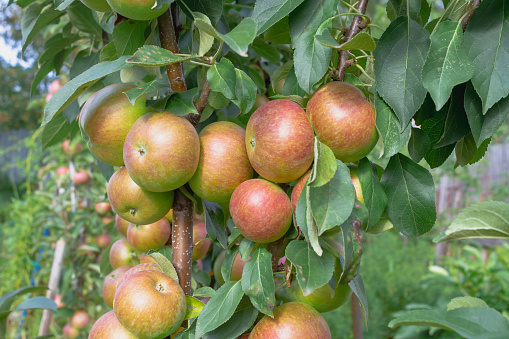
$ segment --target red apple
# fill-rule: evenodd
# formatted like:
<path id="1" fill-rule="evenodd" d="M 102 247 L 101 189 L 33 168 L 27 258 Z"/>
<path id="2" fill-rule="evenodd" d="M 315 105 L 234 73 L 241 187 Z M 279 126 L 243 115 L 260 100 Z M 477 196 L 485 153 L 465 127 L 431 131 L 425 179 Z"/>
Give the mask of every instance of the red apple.
<path id="1" fill-rule="evenodd" d="M 130 245 L 126 238 L 120 238 L 113 244 L 110 250 L 109 255 L 110 263 L 113 268 L 117 268 L 123 266 L 134 266 L 136 263 L 132 260 L 139 255 L 135 248 Z"/>
<path id="2" fill-rule="evenodd" d="M 237 281 L 241 280 L 244 266 L 247 261 L 241 259 L 240 253 L 237 254 L 233 262 L 230 279 L 232 281 Z M 215 279 L 218 285 L 223 285 L 225 282 L 221 273 L 221 268 L 225 259 L 226 252 L 222 251 L 217 257 L 214 263 L 213 270 Z"/>
<path id="3" fill-rule="evenodd" d="M 148 191 L 157 192 L 171 191 L 185 184 L 194 174 L 198 165 L 200 154 L 200 142 L 197 132 L 190 122 L 183 118 L 167 112 L 161 113 L 148 113 L 137 120 L 132 127 L 126 138 L 123 151 L 126 168 L 133 181 Z"/>
<path id="4" fill-rule="evenodd" d="M 108 234 L 104 233 L 105 234 L 100 234 L 96 239 L 96 244 L 97 244 L 99 248 L 104 248 L 108 247 L 111 242 L 111 238 Z"/>
<path id="5" fill-rule="evenodd" d="M 163 192 L 152 192 L 144 189 L 137 185 L 130 177 L 125 167 L 122 167 L 114 173 L 110 179 L 107 188 L 107 195 L 114 211 L 123 219 L 135 224 L 144 225 L 156 222 L 165 216 L 173 205 L 174 194 L 173 191 Z"/>
<path id="6" fill-rule="evenodd" d="M 195 261 L 202 258 L 206 255 L 209 250 L 211 245 L 211 241 L 209 238 L 205 238 L 207 233 L 205 222 L 195 218 L 193 228 L 193 242 L 194 244 L 192 258 Z"/>
<path id="7" fill-rule="evenodd" d="M 150 250 L 158 250 L 163 247 L 171 236 L 171 226 L 166 217 L 163 217 L 154 223 L 144 225 L 130 224 L 127 231 L 127 238 L 130 244 L 139 251 L 146 252 Z"/>
<path id="8" fill-rule="evenodd" d="M 316 289 L 306 296 L 298 284 L 297 280 L 294 280 L 287 292 L 290 301 L 298 301 L 307 304 L 311 306 L 321 313 L 328 312 L 338 308 L 346 302 L 350 298 L 351 290 L 348 284 L 340 284 L 333 290 L 329 284 L 326 284 Z"/>
<path id="9" fill-rule="evenodd" d="M 229 208 L 231 216 L 235 224 L 245 237 L 255 242 L 266 243 L 272 242 L 282 237 L 288 230 L 292 222 L 292 206 L 290 200 L 286 194 L 278 185 L 262 179 L 251 179 L 240 184 L 234 192 L 231 198 Z"/>
<path id="10" fill-rule="evenodd" d="M 82 146 L 80 142 L 78 141 L 71 142 L 69 139 L 67 139 L 63 142 L 62 147 L 63 151 L 68 155 L 72 156 L 77 154 L 81 152 L 82 150 Z"/>
<path id="11" fill-rule="evenodd" d="M 255 171 L 263 177 L 274 182 L 287 183 L 299 178 L 308 170 L 313 161 L 314 143 L 314 134 L 310 121 L 303 109 L 297 104 L 289 100 L 279 99 L 268 102 L 256 110 L 250 118 L 247 125 L 245 142 L 250 162 Z"/>
<path id="12" fill-rule="evenodd" d="M 66 305 L 62 302 L 63 296 L 60 294 L 56 294 L 54 298 L 54 300 L 57 306 L 57 308 L 61 308 L 65 306 Z"/>
<path id="13" fill-rule="evenodd" d="M 142 263 L 133 267 L 132 267 L 124 274 L 120 280 L 118 285 L 122 284 L 122 283 L 128 279 L 133 275 L 138 272 L 143 271 L 157 271 L 162 272 L 162 271 L 158 265 L 154 262 L 155 263 Z"/>
<path id="14" fill-rule="evenodd" d="M 89 98 L 83 107 L 79 116 L 79 124 L 82 136 L 92 154 L 101 161 L 114 166 L 120 166 L 124 165 L 123 156 L 123 149 L 124 141 L 131 127 L 138 118 L 150 110 L 145 107 L 146 97 L 140 96 L 132 106 L 124 92 L 135 87 L 134 85 L 125 83 L 118 83 L 105 87 L 97 92 Z"/>
<path id="15" fill-rule="evenodd" d="M 261 321 L 256 324 L 250 334 L 249 339 L 270 339 L 274 338 L 283 339 L 304 338 L 331 339 L 331 334 L 327 323 L 321 314 L 312 307 L 306 304 L 298 302 L 291 302 L 280 305 L 273 310 L 274 319 L 267 315 L 263 317 Z"/>
<path id="16" fill-rule="evenodd" d="M 123 282 L 118 288 L 115 295 L 113 307 L 117 318 L 123 326 L 136 336 L 146 338 L 162 338 L 171 334 L 177 330 L 183 322 L 186 312 L 187 307 L 185 295 L 180 285 L 164 273 L 150 270 L 137 272 Z"/>
<path id="17" fill-rule="evenodd" d="M 81 329 L 86 327 L 90 323 L 90 319 L 88 315 L 85 311 L 76 311 L 73 315 L 71 321 L 72 326 L 78 329 Z"/>
<path id="18" fill-rule="evenodd" d="M 78 330 L 69 323 L 63 327 L 62 334 L 67 338 L 76 338 L 80 335 L 79 334 Z"/>
<path id="19" fill-rule="evenodd" d="M 240 183 L 253 177 L 253 171 L 247 155 L 245 144 L 245 130 L 241 127 L 231 122 L 225 121 L 215 122 L 205 127 L 200 133 L 200 155 L 198 167 L 192 178 L 190 179 L 189 184 L 194 193 L 204 200 L 220 203 L 229 201 L 230 197 L 234 190 Z"/>
<path id="20" fill-rule="evenodd" d="M 84 185 L 90 182 L 91 178 L 91 177 L 87 171 L 85 170 L 78 170 L 73 174 L 72 179 L 75 185 L 79 186 L 80 185 Z"/>
<path id="21" fill-rule="evenodd" d="M 116 290 L 120 281 L 122 277 L 128 270 L 132 268 L 131 266 L 122 266 L 117 268 L 111 272 L 105 277 L 102 292 L 103 299 L 106 305 L 113 307 L 113 301 Z"/>
<path id="22" fill-rule="evenodd" d="M 89 334 L 88 339 L 104 339 L 108 338 L 121 339 L 137 339 L 137 337 L 133 334 L 123 327 L 117 319 L 113 310 L 111 310 L 99 318 L 94 324 Z"/>
<path id="23" fill-rule="evenodd" d="M 82 3 L 89 8 L 95 11 L 102 12 L 111 12 L 112 10 L 110 6 L 107 2 L 106 0 L 81 0 Z"/>
<path id="24" fill-rule="evenodd" d="M 376 144 L 378 139 L 378 133 L 375 123 L 376 114 L 373 105 L 365 99 L 361 91 L 353 85 L 343 82 L 334 81 L 319 88 L 312 96 L 307 104 L 307 111 L 318 138 L 332 150 L 336 158 L 344 162 L 355 162 L 369 154 Z"/>
<path id="25" fill-rule="evenodd" d="M 119 14 L 130 19 L 137 20 L 150 20 L 155 18 L 163 14 L 167 10 L 169 6 L 167 3 L 163 3 L 159 9 L 151 9 L 157 4 L 156 0 L 131 1 L 129 0 L 107 0 L 112 9 Z"/>
<path id="26" fill-rule="evenodd" d="M 61 166 L 57 168 L 56 172 L 57 176 L 61 176 L 65 175 L 69 173 L 69 168 L 64 166 Z"/>
<path id="27" fill-rule="evenodd" d="M 115 222 L 116 228 L 120 234 L 121 233 L 124 237 L 127 237 L 127 230 L 130 223 L 129 222 L 129 221 L 122 219 L 117 213 L 115 217 Z"/>
<path id="28" fill-rule="evenodd" d="M 97 202 L 99 203 L 95 203 L 94 208 L 97 213 L 102 216 L 110 212 L 111 212 L 111 204 L 108 202 Z"/>
<path id="29" fill-rule="evenodd" d="M 297 203 L 297 202 L 304 187 L 312 171 L 313 170 L 310 170 L 304 174 L 298 181 L 294 187 L 291 195 L 291 199 L 293 211 L 296 211 Z"/>

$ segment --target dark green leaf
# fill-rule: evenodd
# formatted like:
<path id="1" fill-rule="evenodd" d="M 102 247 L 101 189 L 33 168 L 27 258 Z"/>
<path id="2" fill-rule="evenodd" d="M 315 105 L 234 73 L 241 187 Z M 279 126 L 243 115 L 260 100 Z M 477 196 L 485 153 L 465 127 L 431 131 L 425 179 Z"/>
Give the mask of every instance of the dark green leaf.
<path id="1" fill-rule="evenodd" d="M 133 55 L 140 47 L 144 45 L 145 41 L 144 33 L 147 26 L 147 21 L 137 21 L 127 20 L 122 22 L 115 27 L 113 31 L 113 40 L 116 52 L 118 57 L 125 55 Z"/>
<path id="2" fill-rule="evenodd" d="M 21 25 L 22 39 L 21 43 L 22 47 L 22 54 L 28 45 L 33 42 L 33 41 L 40 30 L 50 25 L 65 13 L 55 10 L 51 4 L 44 6 L 38 2 L 34 2 L 24 9 L 21 21 Z"/>
<path id="3" fill-rule="evenodd" d="M 100 62 L 100 55 L 96 53 L 89 54 L 85 54 L 81 51 L 76 57 L 71 67 L 70 73 L 69 75 L 72 80 L 77 76 L 86 71 L 93 66 Z M 110 61 L 114 61 L 117 59 L 116 56 Z"/>
<path id="4" fill-rule="evenodd" d="M 304 0 L 257 0 L 253 12 L 251 16 L 257 23 L 257 35 L 262 33 L 285 17 L 295 9 Z"/>
<path id="5" fill-rule="evenodd" d="M 161 47 L 153 45 L 143 45 L 129 60 L 128 58 L 128 63 L 137 65 L 155 67 L 168 65 L 198 57 L 198 55 L 192 55 L 180 56 L 173 53 Z"/>
<path id="6" fill-rule="evenodd" d="M 260 246 L 256 250 L 251 257 L 245 264 L 242 275 L 242 288 L 245 294 L 249 296 L 252 303 L 259 311 L 272 317 L 272 312 L 270 306 L 276 304 L 275 295 L 275 287 L 271 261 L 272 255 L 264 248 Z"/>
<path id="7" fill-rule="evenodd" d="M 159 90 L 169 88 L 169 84 L 160 79 L 156 79 L 152 81 L 136 87 L 131 89 L 124 92 L 127 96 L 131 104 L 134 105 L 137 99 L 140 97 Z"/>
<path id="8" fill-rule="evenodd" d="M 53 36 L 47 40 L 44 46 L 44 52 L 40 56 L 38 60 L 38 64 L 42 64 L 48 61 L 64 49 L 70 46 L 75 42 L 81 38 L 79 35 L 75 34 L 65 37 L 60 33 Z"/>
<path id="9" fill-rule="evenodd" d="M 98 159 L 96 159 L 97 163 L 97 165 L 101 173 L 107 182 L 109 182 L 109 180 L 115 171 L 112 165 L 107 164 Z"/>
<path id="10" fill-rule="evenodd" d="M 12 311 L 20 311 L 34 309 L 46 309 L 51 310 L 55 312 L 57 311 L 57 306 L 55 302 L 53 300 L 43 296 L 37 296 L 32 298 L 31 298 L 22 302 L 15 307 Z"/>
<path id="11" fill-rule="evenodd" d="M 30 96 L 34 96 L 33 95 L 38 87 L 42 80 L 44 80 L 47 76 L 54 68 L 54 61 L 52 60 L 48 60 L 48 61 L 40 66 L 39 69 L 35 75 L 31 86 Z"/>
<path id="12" fill-rule="evenodd" d="M 367 229 L 378 222 L 387 205 L 387 197 L 380 183 L 376 169 L 366 157 L 360 160 L 357 170 L 357 174 L 359 178 L 364 204 L 367 207 L 369 215 Z"/>
<path id="13" fill-rule="evenodd" d="M 320 12 L 316 15 L 320 15 L 323 8 L 323 0 L 307 0 L 302 2 L 297 8 L 290 13 L 289 18 L 289 26 L 292 45 L 295 46 L 298 40 L 302 33 L 306 30 L 316 30 L 320 25 L 323 21 L 316 20 L 315 12 Z M 328 18 L 335 14 L 336 10 L 334 9 L 333 13 L 328 13 Z"/>
<path id="14" fill-rule="evenodd" d="M 238 106 L 241 114 L 245 114 L 249 113 L 253 106 L 255 102 L 257 90 L 257 86 L 253 81 L 243 70 L 235 69 L 236 77 L 236 81 L 235 94 L 237 99 L 231 101 Z"/>
<path id="15" fill-rule="evenodd" d="M 224 224 L 224 213 L 219 205 L 207 202 L 203 200 L 205 219 L 206 226 L 207 232 L 211 239 L 217 239 L 223 248 L 226 249 L 227 247 L 227 237 L 226 230 Z"/>
<path id="16" fill-rule="evenodd" d="M 205 339 L 215 339 L 236 338 L 245 332 L 253 325 L 257 318 L 258 313 L 257 309 L 253 307 L 249 307 L 249 308 L 241 310 L 233 314 L 233 316 L 225 323 L 214 330 L 205 334 L 202 338 Z"/>
<path id="17" fill-rule="evenodd" d="M 368 305 L 367 300 L 367 296 L 365 290 L 364 284 L 362 278 L 360 274 L 357 274 L 357 275 L 354 279 L 349 282 L 349 285 L 352 290 L 352 292 L 356 295 L 359 300 L 359 303 L 364 316 L 366 326 L 369 313 Z"/>
<path id="18" fill-rule="evenodd" d="M 434 149 L 456 143 L 458 141 L 470 131 L 466 114 L 464 107 L 464 96 L 466 84 L 462 84 L 457 86 L 453 89 L 445 122 L 443 133 L 438 142 L 434 144 Z"/>
<path id="19" fill-rule="evenodd" d="M 342 44 L 340 47 L 343 50 L 362 50 L 370 52 L 374 51 L 375 47 L 375 43 L 373 39 L 369 34 L 362 32 L 357 34 L 352 38 L 352 39 Z"/>
<path id="20" fill-rule="evenodd" d="M 404 15 L 404 16 L 408 15 L 414 20 L 423 26 L 427 22 L 429 17 L 431 8 L 430 7 L 426 0 L 389 0 L 386 7 L 387 15 L 392 22 L 398 17 Z"/>
<path id="21" fill-rule="evenodd" d="M 67 8 L 67 12 L 68 16 L 74 27 L 83 32 L 91 34 L 97 37 L 102 37 L 102 29 L 101 27 L 94 18 L 92 11 L 80 1 L 75 1 Z"/>
<path id="22" fill-rule="evenodd" d="M 19 297 L 26 294 L 30 293 L 43 291 L 48 289 L 47 287 L 43 286 L 26 286 L 28 287 L 23 287 L 6 293 L 0 297 L 0 312 L 4 312 L 9 311 L 13 302 Z"/>
<path id="23" fill-rule="evenodd" d="M 256 54 L 266 59 L 271 62 L 278 63 L 280 62 L 280 53 L 278 49 L 271 45 L 264 43 L 264 41 L 260 38 L 258 38 L 253 41 L 252 47 Z"/>
<path id="24" fill-rule="evenodd" d="M 78 128 L 77 122 L 70 124 L 67 122 L 63 114 L 59 114 L 47 124 L 44 127 L 42 132 L 41 141 L 43 149 L 46 149 L 51 146 L 63 140 L 68 137 L 70 133 Z"/>
<path id="25" fill-rule="evenodd" d="M 291 38 L 289 32 L 289 18 L 290 17 L 286 16 L 280 20 L 272 26 L 265 31 L 264 37 L 266 41 L 278 44 L 291 44 Z"/>
<path id="26" fill-rule="evenodd" d="M 189 113 L 199 114 L 195 107 L 193 101 L 194 98 L 197 94 L 197 87 L 184 92 L 172 94 L 165 108 L 172 113 L 179 116 L 183 116 Z"/>
<path id="27" fill-rule="evenodd" d="M 305 92 L 300 86 L 297 79 L 295 72 L 295 68 L 293 66 L 288 73 L 283 88 L 283 95 L 286 96 L 294 96 L 305 97 L 306 93 Z"/>
<path id="28" fill-rule="evenodd" d="M 226 107 L 230 102 L 230 100 L 226 98 L 223 94 L 219 92 L 211 91 L 208 99 L 209 101 L 209 105 L 216 109 L 221 109 Z"/>
<path id="29" fill-rule="evenodd" d="M 316 41 L 317 41 L 324 46 L 338 49 L 342 47 L 341 46 L 334 38 L 328 29 L 325 29 L 321 34 L 317 34 L 315 37 Z"/>
<path id="30" fill-rule="evenodd" d="M 255 20 L 249 17 L 243 19 L 233 30 L 228 33 L 224 35 L 218 33 L 219 37 L 234 51 L 238 54 L 245 57 L 247 57 L 248 45 L 252 43 L 256 35 L 257 29 L 257 24 Z"/>
<path id="31" fill-rule="evenodd" d="M 207 75 L 207 79 L 209 83 L 211 90 L 222 93 L 226 98 L 231 100 L 236 99 L 236 81 L 237 77 L 235 68 L 231 62 L 227 58 L 222 58 L 220 62 L 216 64 L 208 70 Z"/>
<path id="32" fill-rule="evenodd" d="M 198 12 L 206 14 L 215 24 L 219 20 L 222 14 L 223 8 L 223 0 L 176 0 L 179 4 L 179 8 L 183 10 L 186 15 L 193 19 L 193 14 L 190 12 Z"/>
<path id="33" fill-rule="evenodd" d="M 428 134 L 419 128 L 412 128 L 412 132 L 408 144 L 408 151 L 413 161 L 418 162 L 424 158 L 431 148 L 431 142 L 428 136 Z"/>

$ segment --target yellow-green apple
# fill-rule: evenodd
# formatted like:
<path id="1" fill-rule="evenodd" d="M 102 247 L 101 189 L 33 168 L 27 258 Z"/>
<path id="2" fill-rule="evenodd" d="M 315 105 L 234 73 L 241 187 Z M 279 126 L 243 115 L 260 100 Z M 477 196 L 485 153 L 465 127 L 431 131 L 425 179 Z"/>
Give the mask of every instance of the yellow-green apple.
<path id="1" fill-rule="evenodd" d="M 117 214 L 116 213 L 115 220 L 115 224 L 117 231 L 125 237 L 127 237 L 127 230 L 130 223 L 129 221 L 123 219 Z"/>
<path id="2" fill-rule="evenodd" d="M 240 255 L 238 252 L 233 262 L 230 279 L 232 281 L 237 281 L 241 280 L 244 266 L 247 261 L 242 260 Z M 223 285 L 225 282 L 221 273 L 221 268 L 224 261 L 226 252 L 222 251 L 217 257 L 214 263 L 213 270 L 215 279 L 218 285 Z"/>
<path id="3" fill-rule="evenodd" d="M 97 244 L 99 248 L 104 248 L 108 247 L 111 242 L 111 238 L 108 234 L 104 233 L 99 235 L 98 235 L 96 239 L 96 244 Z"/>
<path id="4" fill-rule="evenodd" d="M 274 182 L 285 183 L 298 179 L 309 169 L 313 160 L 314 138 L 313 129 L 308 117 L 302 108 L 294 102 L 283 99 L 279 99 L 268 102 L 256 110 L 250 118 L 247 125 L 245 142 L 248 156 L 251 164 L 255 171 L 263 177 Z"/>
<path id="5" fill-rule="evenodd" d="M 77 329 L 74 327 L 69 323 L 68 323 L 63 327 L 62 334 L 67 338 L 77 338 L 79 335 L 78 329 Z"/>
<path id="6" fill-rule="evenodd" d="M 152 9 L 157 4 L 157 0 L 140 0 L 136 1 L 126 0 L 107 0 L 112 9 L 119 14 L 130 19 L 137 20 L 150 20 L 155 18 L 163 14 L 167 10 L 169 6 L 167 3 L 163 3 L 159 9 Z"/>
<path id="7" fill-rule="evenodd" d="M 62 147 L 63 151 L 68 155 L 72 156 L 77 154 L 81 152 L 82 150 L 82 146 L 80 142 L 79 141 L 75 141 L 71 142 L 70 139 L 67 139 L 63 142 Z"/>
<path id="8" fill-rule="evenodd" d="M 148 252 L 149 250 L 153 250 L 157 251 L 165 245 L 171 237 L 171 226 L 166 217 L 162 217 L 161 219 L 153 223 L 145 225 L 130 224 L 127 231 L 127 239 L 131 245 L 139 251 L 144 252 Z"/>
<path id="9" fill-rule="evenodd" d="M 123 219 L 133 223 L 141 225 L 148 224 L 158 221 L 165 216 L 173 205 L 174 191 L 162 192 L 152 192 L 142 188 L 131 179 L 125 167 L 122 167 L 113 174 L 108 183 L 107 190 L 108 197 L 114 211 Z"/>
<path id="10" fill-rule="evenodd" d="M 57 168 L 56 172 L 57 176 L 61 176 L 65 175 L 69 173 L 69 168 L 64 166 L 61 166 Z"/>
<path id="11" fill-rule="evenodd" d="M 193 249 L 192 258 L 195 261 L 202 258 L 206 255 L 209 250 L 211 245 L 211 241 L 209 238 L 205 238 L 207 234 L 206 226 L 204 221 L 195 218 L 193 226 L 193 241 L 194 245 Z"/>
<path id="12" fill-rule="evenodd" d="M 91 178 L 91 177 L 87 171 L 85 170 L 77 170 L 72 176 L 72 178 L 71 178 L 75 185 L 79 186 L 80 185 L 84 185 L 90 182 Z"/>
<path id="13" fill-rule="evenodd" d="M 137 336 L 143 338 L 163 338 L 178 330 L 184 319 L 187 307 L 185 295 L 180 285 L 165 273 L 152 270 L 143 271 L 137 272 L 121 283 L 117 289 L 115 296 L 113 309 L 117 318 L 122 325 L 132 333 Z"/>
<path id="14" fill-rule="evenodd" d="M 102 216 L 103 215 L 108 214 L 106 213 L 111 212 L 111 204 L 108 202 L 97 202 L 99 203 L 95 203 L 94 208 L 97 213 Z"/>
<path id="15" fill-rule="evenodd" d="M 104 339 L 108 338 L 121 339 L 135 339 L 139 338 L 133 334 L 123 327 L 117 319 L 113 310 L 111 310 L 100 317 L 94 324 L 89 334 L 88 339 Z"/>
<path id="16" fill-rule="evenodd" d="M 295 185 L 292 191 L 291 198 L 292 205 L 293 211 L 296 211 L 297 202 L 304 187 L 308 179 L 311 174 L 312 170 L 310 170 L 304 174 L 298 181 Z"/>
<path id="17" fill-rule="evenodd" d="M 200 154 L 200 143 L 198 134 L 190 122 L 169 112 L 161 113 L 148 113 L 137 120 L 132 127 L 126 138 L 123 151 L 125 164 L 128 172 L 133 181 L 145 189 L 154 192 L 162 192 L 174 190 L 185 184 L 194 174 L 198 165 Z"/>
<path id="18" fill-rule="evenodd" d="M 106 0 L 81 0 L 82 3 L 89 8 L 96 11 L 101 12 L 109 12 L 112 10 Z"/>
<path id="19" fill-rule="evenodd" d="M 375 123 L 376 114 L 373 105 L 365 99 L 361 91 L 354 86 L 345 82 L 334 81 L 319 88 L 311 97 L 307 104 L 307 111 L 318 138 L 332 150 L 336 158 L 344 162 L 355 162 L 369 154 L 376 144 L 378 139 L 378 133 Z"/>
<path id="20" fill-rule="evenodd" d="M 135 258 L 137 258 L 139 254 L 137 250 L 129 244 L 126 238 L 123 237 L 114 242 L 110 249 L 109 256 L 110 263 L 113 268 L 117 268 L 123 266 L 135 266 Z"/>
<path id="21" fill-rule="evenodd" d="M 131 266 L 122 266 L 117 268 L 111 272 L 105 277 L 103 285 L 102 294 L 103 299 L 106 305 L 113 307 L 113 301 L 116 290 L 119 283 L 122 277 L 128 270 L 132 268 Z"/>
<path id="22" fill-rule="evenodd" d="M 292 206 L 289 198 L 283 190 L 278 185 L 262 179 L 251 179 L 240 184 L 235 190 L 231 198 L 229 208 L 231 216 L 236 226 L 246 238 L 255 242 L 266 243 L 272 242 L 282 237 L 288 230 L 292 221 Z"/>
<path id="23" fill-rule="evenodd" d="M 142 263 L 140 264 L 130 268 L 122 277 L 120 280 L 118 285 L 120 286 L 124 281 L 128 279 L 134 274 L 141 271 L 157 271 L 162 272 L 161 268 L 155 263 Z"/>
<path id="24" fill-rule="evenodd" d="M 228 202 L 234 190 L 240 183 L 253 177 L 253 170 L 249 161 L 245 145 L 245 130 L 241 127 L 231 122 L 225 121 L 211 123 L 199 133 L 200 143 L 200 154 L 198 167 L 192 178 L 189 180 L 189 184 L 194 193 L 204 200 L 220 203 Z"/>
<path id="25" fill-rule="evenodd" d="M 249 339 L 261 339 L 274 338 L 283 339 L 304 338 L 331 339 L 331 334 L 327 323 L 321 314 L 312 307 L 306 304 L 298 302 L 289 302 L 274 308 L 273 312 L 274 318 L 266 315 L 257 323 L 249 335 Z"/>
<path id="26" fill-rule="evenodd" d="M 173 217 L 173 209 L 170 209 L 166 215 L 166 217 L 170 223 L 172 223 Z"/>
<path id="27" fill-rule="evenodd" d="M 328 312 L 337 308 L 344 304 L 349 298 L 351 294 L 351 290 L 348 284 L 340 284 L 334 290 L 328 283 L 316 289 L 308 295 L 304 295 L 304 293 L 296 280 L 294 280 L 287 292 L 290 301 L 298 301 L 309 305 L 315 308 L 320 313 Z"/>
<path id="28" fill-rule="evenodd" d="M 131 104 L 124 92 L 135 87 L 134 85 L 125 83 L 117 83 L 108 86 L 98 91 L 88 99 L 83 107 L 79 116 L 79 124 L 82 136 L 92 154 L 101 161 L 114 166 L 120 166 L 124 165 L 123 154 L 123 147 L 125 139 L 131 127 L 138 118 L 149 111 L 145 106 L 146 98 L 142 95 L 136 100 L 134 105 Z"/>
<path id="29" fill-rule="evenodd" d="M 88 315 L 85 311 L 80 310 L 75 312 L 74 313 L 71 319 L 71 323 L 74 328 L 80 329 L 85 328 L 90 323 L 90 319 Z"/>

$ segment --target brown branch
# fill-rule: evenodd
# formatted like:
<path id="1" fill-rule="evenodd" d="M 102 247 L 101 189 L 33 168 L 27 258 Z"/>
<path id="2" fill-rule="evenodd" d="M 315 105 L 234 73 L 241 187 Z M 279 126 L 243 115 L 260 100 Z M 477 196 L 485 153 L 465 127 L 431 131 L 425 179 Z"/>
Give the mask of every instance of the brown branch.
<path id="1" fill-rule="evenodd" d="M 465 30 L 470 19 L 474 13 L 476 8 L 479 6 L 481 1 L 479 0 L 471 0 L 469 4 L 467 6 L 463 14 L 468 13 L 462 20 L 461 23 L 463 31 L 465 31 Z"/>
<path id="2" fill-rule="evenodd" d="M 283 255 L 283 249 L 285 248 L 286 244 L 286 238 L 282 237 L 276 241 L 272 242 L 267 245 L 267 250 L 272 256 L 271 260 L 273 273 L 274 272 L 278 272 L 280 271 L 278 265 L 279 260 L 280 260 Z"/>
<path id="3" fill-rule="evenodd" d="M 347 68 L 353 63 L 349 62 L 349 56 L 348 51 L 339 50 L 338 63 L 336 70 L 333 73 L 333 78 L 338 81 L 342 81 L 346 72 Z M 345 34 L 344 43 L 350 40 L 358 33 L 364 28 L 366 27 L 366 23 L 361 16 L 355 16 L 353 19 L 349 29 L 346 30 Z M 357 9 L 360 13 L 364 14 L 366 11 L 368 0 L 360 0 Z"/>
<path id="4" fill-rule="evenodd" d="M 203 112 L 208 103 L 208 98 L 211 90 L 208 81 L 205 81 L 202 92 L 201 93 L 198 101 L 193 103 L 195 106 L 198 112 L 198 114 L 193 113 L 189 113 L 185 115 L 185 118 L 192 123 L 195 128 L 198 124 L 200 120 L 201 115 Z"/>

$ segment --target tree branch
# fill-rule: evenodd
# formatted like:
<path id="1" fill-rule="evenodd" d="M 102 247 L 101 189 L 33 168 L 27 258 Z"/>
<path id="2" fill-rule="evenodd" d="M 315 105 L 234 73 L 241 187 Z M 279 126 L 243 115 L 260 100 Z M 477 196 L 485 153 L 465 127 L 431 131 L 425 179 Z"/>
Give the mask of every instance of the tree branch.
<path id="1" fill-rule="evenodd" d="M 205 81 L 202 92 L 201 93 L 198 101 L 193 103 L 195 106 L 198 112 L 198 114 L 190 113 L 186 114 L 185 117 L 195 127 L 198 125 L 202 113 L 208 103 L 208 99 L 210 92 L 210 87 L 208 81 Z"/>
<path id="2" fill-rule="evenodd" d="M 474 13 L 476 8 L 479 6 L 481 1 L 479 0 L 471 0 L 469 4 L 467 6 L 463 14 L 464 16 L 461 22 L 461 24 L 464 32 L 470 19 Z"/>
<path id="3" fill-rule="evenodd" d="M 333 73 L 333 78 L 338 81 L 342 81 L 346 72 L 347 68 L 353 63 L 349 61 L 349 56 L 347 51 L 339 50 L 338 64 L 336 69 Z M 366 23 L 361 16 L 355 16 L 353 19 L 349 29 L 346 30 L 345 34 L 344 43 L 350 40 L 358 33 L 364 28 L 366 27 Z M 364 14 L 366 11 L 368 0 L 360 0 L 357 9 L 360 13 Z"/>

